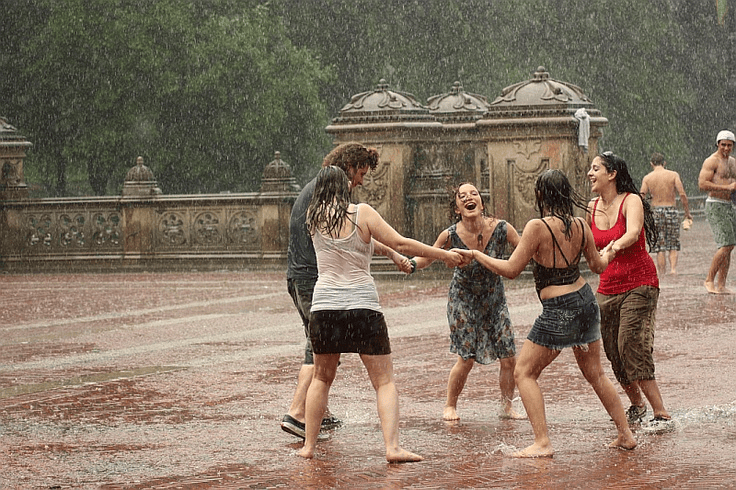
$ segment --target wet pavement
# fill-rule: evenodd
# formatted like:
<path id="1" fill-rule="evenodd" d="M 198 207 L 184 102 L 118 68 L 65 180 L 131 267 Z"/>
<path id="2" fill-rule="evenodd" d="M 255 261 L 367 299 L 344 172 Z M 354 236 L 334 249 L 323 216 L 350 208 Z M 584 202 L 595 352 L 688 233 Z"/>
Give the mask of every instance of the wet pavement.
<path id="1" fill-rule="evenodd" d="M 553 459 L 517 460 L 507 454 L 533 442 L 529 422 L 499 419 L 498 364 L 475 367 L 457 406 L 461 421 L 453 425 L 441 421 L 447 378 L 455 359 L 449 351 L 445 304 L 448 280 L 421 273 L 406 279 L 379 278 L 378 285 L 391 336 L 396 380 L 400 395 L 401 445 L 427 458 L 418 464 L 387 465 L 371 386 L 357 355 L 345 354 L 330 396 L 330 409 L 346 423 L 319 444 L 315 460 L 303 460 L 294 454 L 301 444 L 278 426 L 291 401 L 303 350 L 302 325 L 286 291 L 283 273 L 221 273 L 18 275 L 0 275 L 0 489 L 71 488 L 139 489 L 211 488 L 736 488 L 736 296 L 707 295 L 702 283 L 715 248 L 708 225 L 700 220 L 683 238 L 679 275 L 662 277 L 654 353 L 660 390 L 675 421 L 675 431 L 657 435 L 635 426 L 639 446 L 633 452 L 606 448 L 616 435 L 612 422 L 579 372 L 570 351 L 565 351 L 540 377 L 555 454 Z M 540 308 L 530 281 L 507 282 L 508 301 L 519 348 Z M 729 286 L 736 290 L 736 272 L 732 272 Z"/>

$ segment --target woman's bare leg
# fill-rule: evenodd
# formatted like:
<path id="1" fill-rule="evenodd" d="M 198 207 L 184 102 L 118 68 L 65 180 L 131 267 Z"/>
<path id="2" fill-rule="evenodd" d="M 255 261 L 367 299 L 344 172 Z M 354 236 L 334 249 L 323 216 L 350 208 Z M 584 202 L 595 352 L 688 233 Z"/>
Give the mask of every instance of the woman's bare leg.
<path id="1" fill-rule="evenodd" d="M 447 386 L 447 396 L 446 403 L 443 414 L 443 420 L 452 421 L 459 420 L 456 410 L 459 396 L 463 389 L 470 371 L 474 365 L 474 358 L 464 359 L 458 355 L 457 361 L 451 370 Z"/>
<path id="2" fill-rule="evenodd" d="M 542 347 L 528 340 L 525 340 L 518 359 L 514 373 L 515 380 L 534 433 L 535 439 L 534 444 L 513 454 L 514 457 L 530 458 L 535 457 L 553 457 L 554 451 L 548 436 L 543 395 L 536 380 L 546 366 L 548 366 L 561 352 Z"/>
<path id="3" fill-rule="evenodd" d="M 499 383 L 501 392 L 503 416 L 512 419 L 523 419 L 526 418 L 513 409 L 512 401 L 516 384 L 514 380 L 514 372 L 516 364 L 516 359 L 513 355 L 512 357 L 504 358 L 500 359 Z"/>
<path id="4" fill-rule="evenodd" d="M 330 387 L 335 377 L 340 357 L 340 354 L 314 354 L 314 375 L 307 392 L 305 407 L 305 439 L 303 448 L 296 453 L 300 456 L 306 458 L 313 458 L 324 412 L 327 406 Z"/>
<path id="5" fill-rule="evenodd" d="M 390 355 L 360 355 L 361 359 L 367 370 L 372 384 L 376 392 L 378 411 L 384 440 L 386 448 L 386 460 L 391 463 L 420 461 L 424 458 L 400 447 L 398 430 L 399 414 L 398 394 L 393 377 L 392 359 Z"/>
<path id="6" fill-rule="evenodd" d="M 599 340 L 588 345 L 587 349 L 579 348 L 572 348 L 579 367 L 586 379 L 591 385 L 605 408 L 617 427 L 618 435 L 617 439 L 612 442 L 608 447 L 617 447 L 625 449 L 633 449 L 637 443 L 628 425 L 626 414 L 618 394 L 613 384 L 605 375 L 601 366 L 600 353 L 602 341 Z"/>

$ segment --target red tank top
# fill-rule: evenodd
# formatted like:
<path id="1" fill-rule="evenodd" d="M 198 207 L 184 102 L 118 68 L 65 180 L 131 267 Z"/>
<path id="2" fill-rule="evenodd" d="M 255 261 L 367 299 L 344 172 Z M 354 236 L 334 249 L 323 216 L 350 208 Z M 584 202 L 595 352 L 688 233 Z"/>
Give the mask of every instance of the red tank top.
<path id="1" fill-rule="evenodd" d="M 598 290 L 600 294 L 610 295 L 621 294 L 643 285 L 648 285 L 659 288 L 658 278 L 655 264 L 646 249 L 645 229 L 642 227 L 639 238 L 634 244 L 625 249 L 621 250 L 601 275 Z M 626 221 L 622 211 L 624 201 L 629 196 L 627 192 L 619 208 L 617 222 L 608 230 L 599 230 L 595 223 L 595 219 L 591 219 L 591 228 L 596 246 L 600 250 L 613 241 L 623 236 L 626 231 Z M 595 216 L 598 200 L 595 201 L 592 215 Z"/>

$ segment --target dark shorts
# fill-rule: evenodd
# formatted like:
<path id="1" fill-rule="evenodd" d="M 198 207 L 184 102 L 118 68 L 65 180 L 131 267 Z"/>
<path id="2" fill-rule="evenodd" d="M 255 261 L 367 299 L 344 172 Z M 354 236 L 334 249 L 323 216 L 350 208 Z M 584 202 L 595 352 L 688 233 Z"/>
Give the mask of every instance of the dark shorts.
<path id="1" fill-rule="evenodd" d="M 389 355 L 391 351 L 387 326 L 383 314 L 379 311 L 364 309 L 355 309 L 353 310 L 330 310 L 316 311 L 311 313 L 309 330 L 313 349 L 315 354 L 354 353 L 373 355 Z"/>
<path id="2" fill-rule="evenodd" d="M 674 250 L 678 251 L 681 249 L 680 240 L 680 225 L 679 214 L 676 207 L 670 206 L 658 206 L 652 208 L 653 215 L 658 232 L 658 240 L 654 247 L 650 248 L 650 253 L 656 253 Z"/>
<path id="3" fill-rule="evenodd" d="M 303 280 L 287 278 L 287 289 L 302 320 L 306 339 L 305 356 L 303 364 L 310 365 L 314 364 L 312 347 L 309 332 L 309 319 L 314 287 L 317 280 Z"/>
<path id="4" fill-rule="evenodd" d="M 561 350 L 568 347 L 584 346 L 601 339 L 599 309 L 590 286 L 586 283 L 582 288 L 577 291 L 541 301 L 543 308 L 542 314 L 535 320 L 534 324 L 527 337 L 532 343 L 554 350 Z"/>
<path id="5" fill-rule="evenodd" d="M 655 316 L 660 290 L 652 286 L 640 286 L 630 291 L 616 295 L 604 295 L 596 293 L 601 312 L 601 330 L 605 352 L 616 378 L 625 387 L 635 381 L 655 379 L 655 369 L 652 355 L 655 325 Z"/>

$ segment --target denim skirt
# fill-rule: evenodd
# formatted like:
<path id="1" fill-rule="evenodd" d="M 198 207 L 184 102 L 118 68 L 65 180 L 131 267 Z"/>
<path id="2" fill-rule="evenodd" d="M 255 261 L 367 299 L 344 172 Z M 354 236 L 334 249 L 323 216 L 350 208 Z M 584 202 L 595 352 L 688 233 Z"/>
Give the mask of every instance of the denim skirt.
<path id="1" fill-rule="evenodd" d="M 598 304 L 590 287 L 587 283 L 577 291 L 541 301 L 543 308 L 542 314 L 535 320 L 534 324 L 527 337 L 531 342 L 553 350 L 561 350 L 568 347 L 584 346 L 601 339 L 600 324 L 600 313 Z"/>

